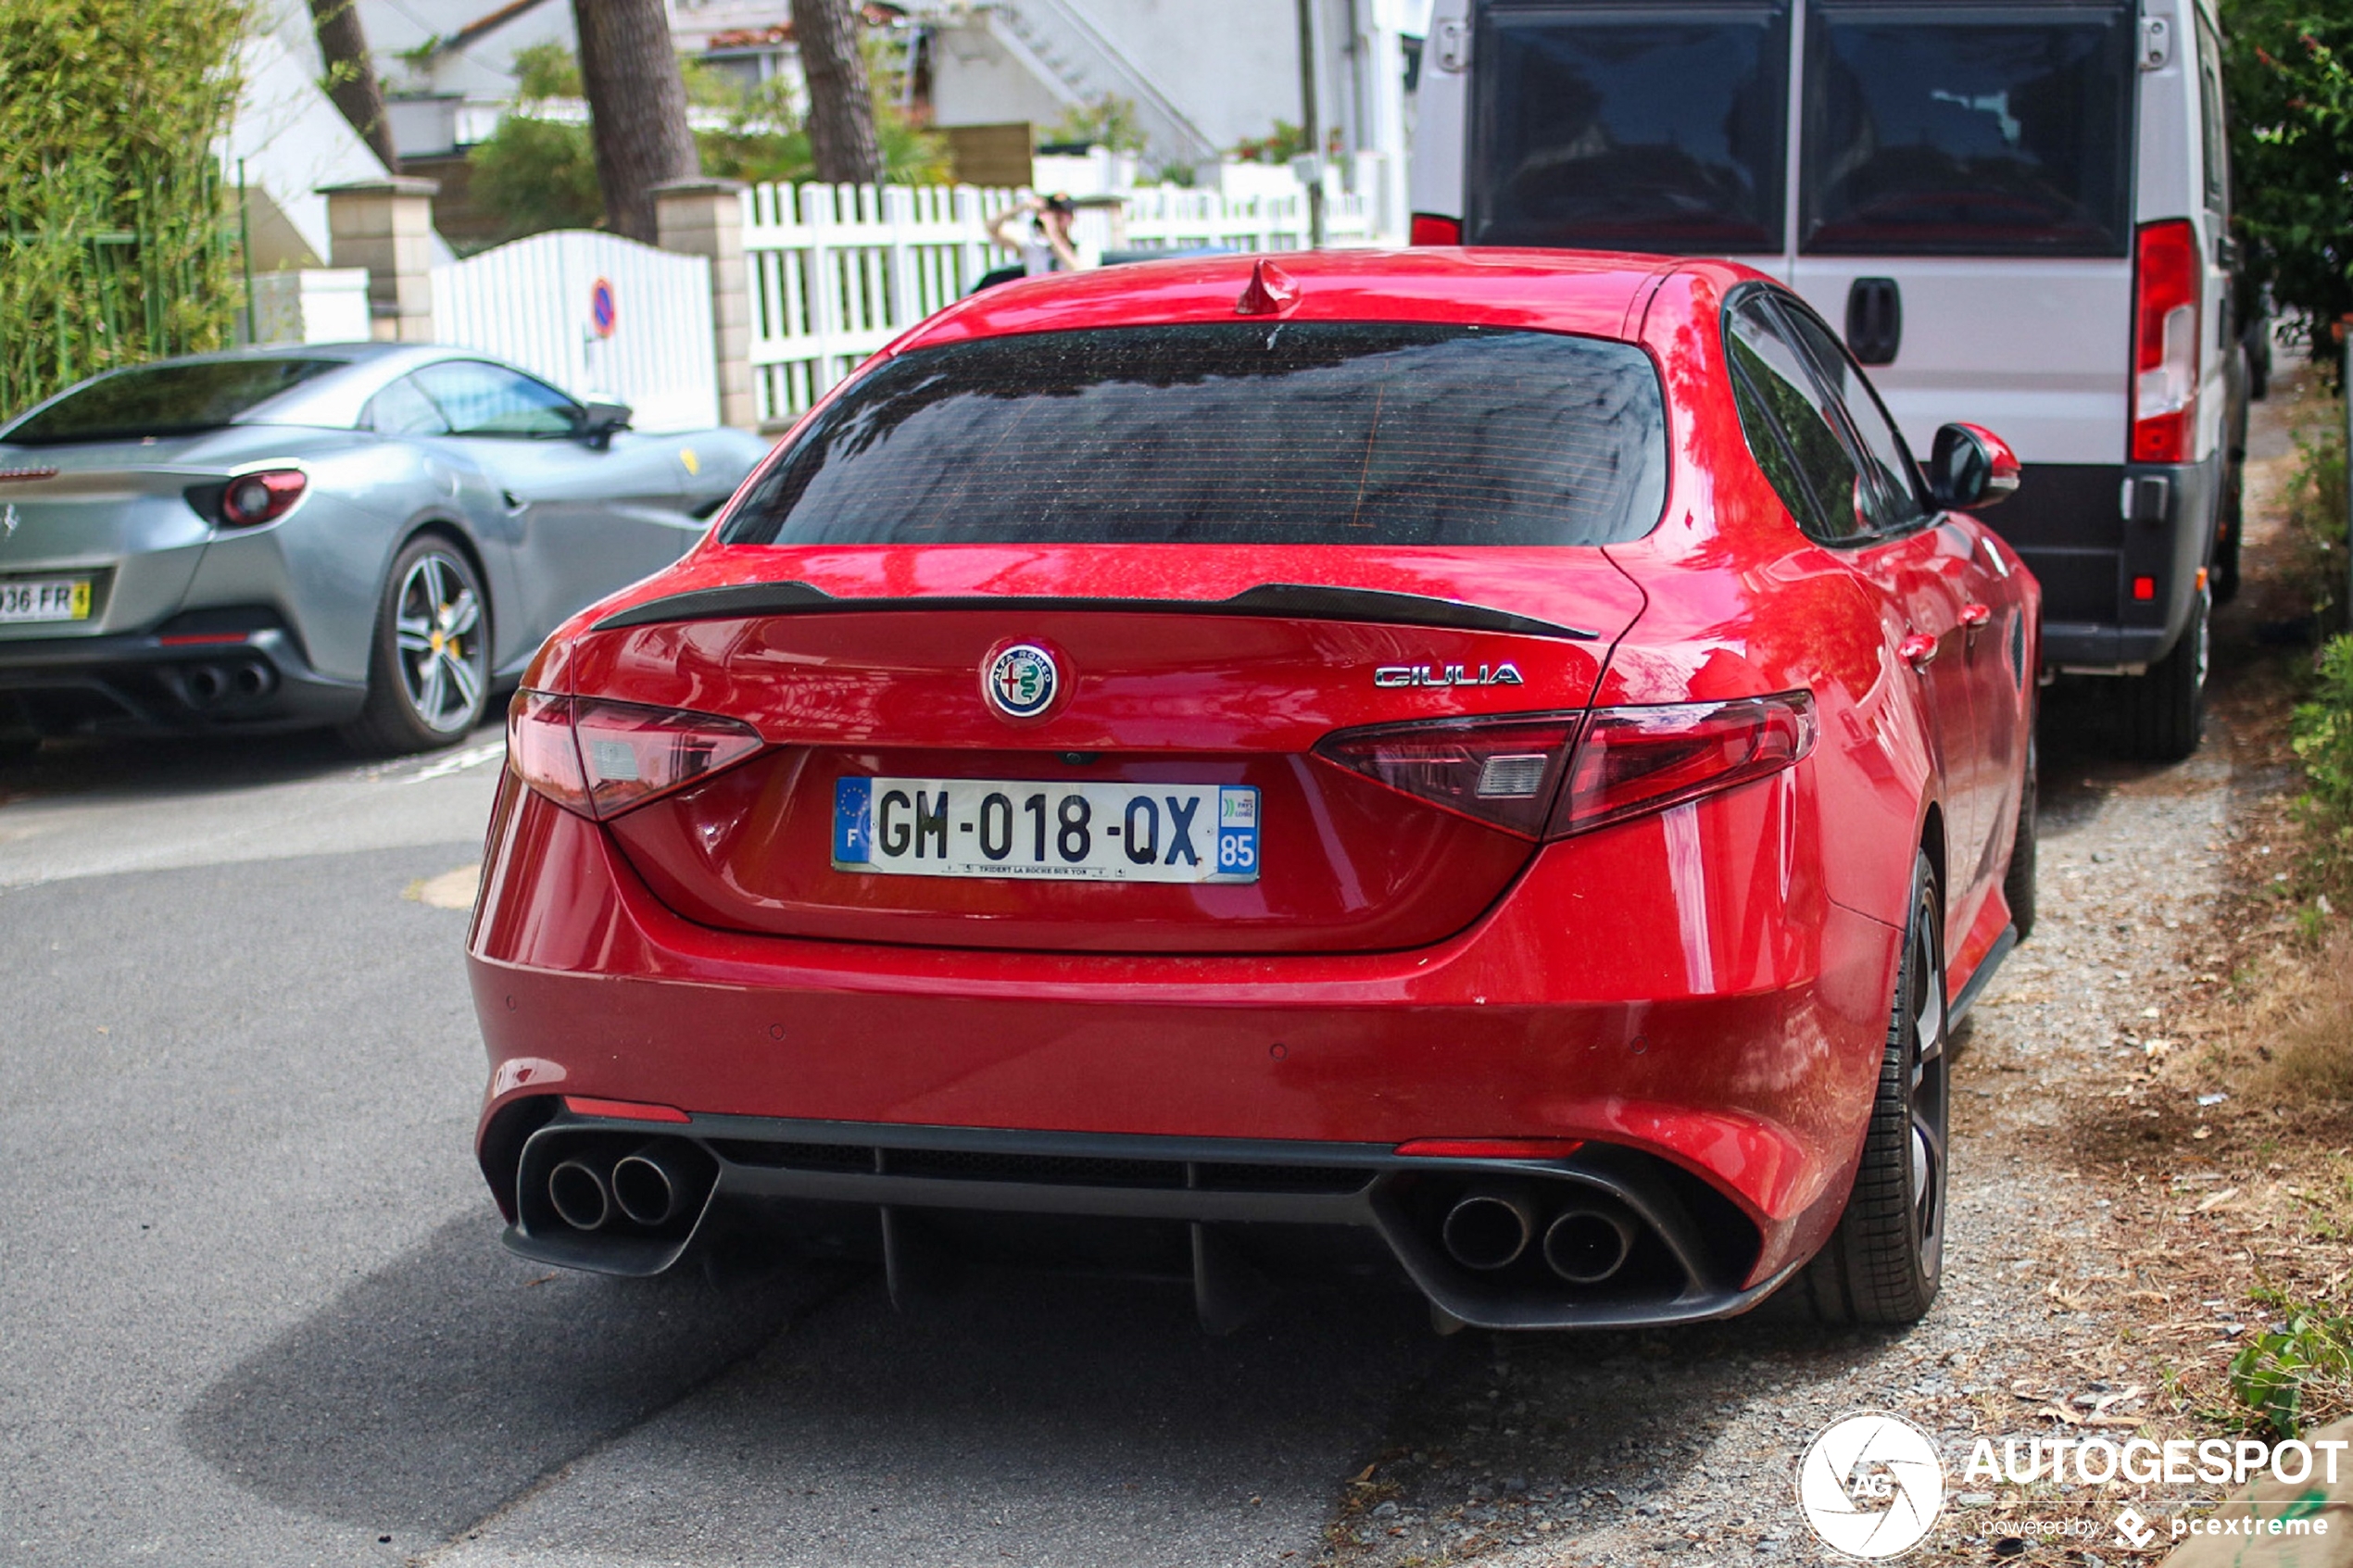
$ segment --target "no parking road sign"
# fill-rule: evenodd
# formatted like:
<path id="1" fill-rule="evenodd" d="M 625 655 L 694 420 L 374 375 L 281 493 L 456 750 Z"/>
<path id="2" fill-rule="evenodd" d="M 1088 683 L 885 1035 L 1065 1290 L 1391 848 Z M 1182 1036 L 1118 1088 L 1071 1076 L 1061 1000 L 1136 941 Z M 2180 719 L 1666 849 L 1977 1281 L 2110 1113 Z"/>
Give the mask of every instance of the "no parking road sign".
<path id="1" fill-rule="evenodd" d="M 613 286 L 608 279 L 599 276 L 593 283 L 590 292 L 590 312 L 593 328 L 598 339 L 611 339 L 616 327 L 617 310 Z"/>

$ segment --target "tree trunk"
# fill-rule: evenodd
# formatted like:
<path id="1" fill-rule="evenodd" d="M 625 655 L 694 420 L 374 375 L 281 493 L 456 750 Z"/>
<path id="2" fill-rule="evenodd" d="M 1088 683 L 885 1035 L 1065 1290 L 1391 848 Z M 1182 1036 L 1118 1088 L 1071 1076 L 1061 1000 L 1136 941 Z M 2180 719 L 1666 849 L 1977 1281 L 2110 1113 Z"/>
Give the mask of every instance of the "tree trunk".
<path id="1" fill-rule="evenodd" d="M 358 0 L 309 0 L 315 32 L 325 65 L 331 100 L 393 175 L 401 169 L 391 134 L 384 98 L 358 9 Z"/>
<path id="2" fill-rule="evenodd" d="M 653 187 L 667 181 L 694 178 L 700 173 L 698 156 L 687 123 L 685 88 L 671 37 L 663 0 L 573 0 L 582 81 L 590 108 L 596 164 L 610 231 L 652 245 L 658 239 Z"/>
<path id="3" fill-rule="evenodd" d="M 809 99 L 808 129 L 816 179 L 825 183 L 878 184 L 884 172 L 875 130 L 869 78 L 860 45 L 857 0 L 791 0 L 791 20 Z"/>

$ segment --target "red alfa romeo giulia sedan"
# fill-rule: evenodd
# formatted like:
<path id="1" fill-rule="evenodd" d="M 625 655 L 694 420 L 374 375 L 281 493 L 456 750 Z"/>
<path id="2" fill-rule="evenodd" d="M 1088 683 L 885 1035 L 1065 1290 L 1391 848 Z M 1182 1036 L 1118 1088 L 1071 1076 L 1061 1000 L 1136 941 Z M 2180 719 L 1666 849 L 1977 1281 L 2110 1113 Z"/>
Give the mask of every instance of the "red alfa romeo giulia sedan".
<path id="1" fill-rule="evenodd" d="M 973 297 L 902 336 L 809 413 L 686 560 L 570 621 L 546 643 L 517 696 L 469 958 L 491 1066 L 478 1154 L 518 1252 L 579 1269 L 649 1274 L 724 1236 L 883 1261 L 895 1298 L 936 1289 L 962 1262 L 1071 1260 L 1187 1281 L 1214 1329 L 1299 1275 L 1418 1287 L 1444 1327 L 1661 1323 L 1736 1313 L 1788 1284 L 1831 1322 L 1911 1322 L 1936 1293 L 1945 1218 L 1948 1031 L 2031 921 L 2038 588 L 2015 554 L 1970 515 L 2016 485 L 2015 458 L 1987 432 L 1947 426 L 1923 470 L 1831 330 L 1770 280 L 1727 263 L 1504 250 L 1183 260 L 1026 282 Z"/>

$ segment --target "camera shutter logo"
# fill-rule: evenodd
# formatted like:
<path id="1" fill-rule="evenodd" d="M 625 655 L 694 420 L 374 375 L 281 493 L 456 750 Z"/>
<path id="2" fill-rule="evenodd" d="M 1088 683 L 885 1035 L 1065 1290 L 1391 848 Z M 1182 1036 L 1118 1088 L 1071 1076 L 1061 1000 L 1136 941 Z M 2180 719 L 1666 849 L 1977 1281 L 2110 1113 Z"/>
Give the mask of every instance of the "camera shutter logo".
<path id="1" fill-rule="evenodd" d="M 1913 1424 L 1891 1415 L 1869 1413 L 1847 1417 L 1818 1433 L 1801 1461 L 1797 1480 L 1798 1502 L 1810 1526 L 1824 1545 L 1846 1556 L 1866 1560 L 1891 1559 L 1924 1539 L 1941 1511 L 1944 1493 L 1944 1470 L 1931 1440 Z"/>
<path id="2" fill-rule="evenodd" d="M 1044 713 L 1053 703 L 1060 688 L 1060 672 L 1051 652 L 1034 644 L 1021 643 L 1005 647 L 993 657 L 985 674 L 984 687 L 989 701 L 1005 716 L 1014 719 L 1031 719 Z"/>

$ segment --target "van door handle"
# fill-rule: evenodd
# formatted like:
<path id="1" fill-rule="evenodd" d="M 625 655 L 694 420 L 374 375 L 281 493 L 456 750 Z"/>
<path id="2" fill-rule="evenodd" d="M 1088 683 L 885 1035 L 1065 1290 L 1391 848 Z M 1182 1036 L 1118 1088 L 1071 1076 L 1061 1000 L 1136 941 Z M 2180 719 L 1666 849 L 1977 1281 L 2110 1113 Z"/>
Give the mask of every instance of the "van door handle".
<path id="1" fill-rule="evenodd" d="M 1904 638 L 1898 647 L 1899 655 L 1917 671 L 1923 671 L 1937 659 L 1939 648 L 1938 640 L 1930 634 L 1916 632 Z"/>
<path id="2" fill-rule="evenodd" d="M 1993 611 L 1986 604 L 1971 602 L 1963 606 L 1958 613 L 1958 621 L 1961 625 L 1972 632 L 1982 629 L 1990 623 Z"/>
<path id="3" fill-rule="evenodd" d="M 1902 308 L 1900 289 L 1895 279 L 1881 277 L 1857 278 L 1851 286 L 1846 309 L 1845 334 L 1847 345 L 1858 362 L 1868 367 L 1892 364 L 1899 353 L 1902 332 Z"/>

